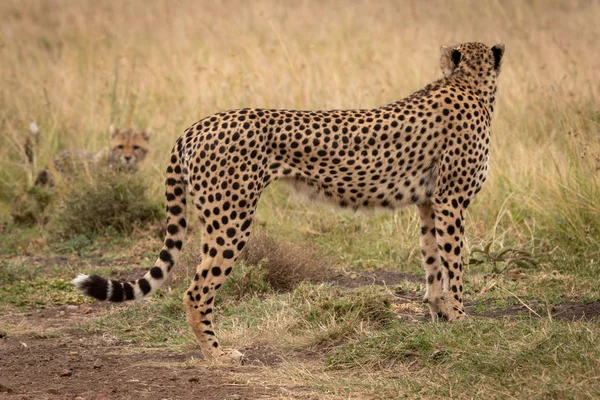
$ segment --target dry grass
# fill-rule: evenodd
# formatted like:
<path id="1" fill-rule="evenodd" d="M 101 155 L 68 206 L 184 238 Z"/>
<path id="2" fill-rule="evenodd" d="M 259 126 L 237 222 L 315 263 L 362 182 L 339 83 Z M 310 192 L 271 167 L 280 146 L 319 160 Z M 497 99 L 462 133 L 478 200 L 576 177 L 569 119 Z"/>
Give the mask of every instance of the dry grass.
<path id="1" fill-rule="evenodd" d="M 146 183 L 137 175 L 117 173 L 110 170 L 95 172 L 95 180 L 90 183 L 86 180 L 74 185 L 70 185 L 68 194 L 55 212 L 52 233 L 63 238 L 72 238 L 78 235 L 94 237 L 100 234 L 111 233 L 130 235 L 136 228 L 145 228 L 157 221 L 166 219 L 162 205 L 155 197 L 149 197 Z"/>
<path id="2" fill-rule="evenodd" d="M 397 100 L 439 77 L 438 52 L 439 45 L 474 40 L 491 44 L 505 40 L 507 49 L 493 129 L 492 174 L 471 215 L 474 232 L 487 239 L 527 241 L 541 229 L 554 234 L 557 240 L 573 236 L 577 241 L 598 246 L 600 181 L 599 74 L 596 44 L 600 6 L 593 2 L 521 1 L 516 0 L 427 4 L 391 1 L 342 3 L 338 1 L 285 3 L 271 1 L 247 2 L 201 2 L 131 1 L 123 4 L 106 1 L 59 2 L 7 1 L 0 3 L 1 27 L 0 130 L 5 145 L 0 150 L 0 198 L 10 200 L 14 186 L 26 183 L 26 167 L 22 164 L 23 138 L 30 120 L 37 120 L 42 134 L 37 167 L 60 149 L 84 147 L 94 151 L 107 143 L 106 127 L 111 123 L 154 128 L 153 151 L 143 169 L 152 179 L 154 193 L 160 196 L 167 151 L 179 134 L 194 121 L 216 111 L 247 106 L 294 108 L 343 108 L 376 107 Z"/>
<path id="3" fill-rule="evenodd" d="M 268 272 L 268 281 L 275 290 L 291 290 L 303 281 L 318 282 L 326 279 L 332 275 L 331 261 L 316 253 L 309 247 L 277 240 L 261 232 L 255 232 L 248 244 L 240 256 L 240 261 L 249 266 L 264 267 Z"/>
<path id="4" fill-rule="evenodd" d="M 269 292 L 284 292 L 292 290 L 303 282 L 322 282 L 333 276 L 332 262 L 326 257 L 307 246 L 276 239 L 259 231 L 254 233 L 241 255 L 232 274 L 219 292 L 219 298 L 228 302 L 237 302 L 242 299 Z M 182 278 L 184 286 L 196 272 L 196 268 L 200 263 L 202 255 L 200 235 L 191 235 L 184 247 L 184 251 L 178 263 L 177 271 L 184 271 Z M 179 284 L 180 280 L 175 277 L 174 284 Z"/>

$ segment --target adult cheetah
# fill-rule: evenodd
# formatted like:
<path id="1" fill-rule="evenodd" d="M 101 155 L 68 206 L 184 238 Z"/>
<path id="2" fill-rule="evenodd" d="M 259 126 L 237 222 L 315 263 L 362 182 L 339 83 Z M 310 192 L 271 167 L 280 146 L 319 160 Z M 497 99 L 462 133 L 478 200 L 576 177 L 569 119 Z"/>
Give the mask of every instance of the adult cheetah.
<path id="1" fill-rule="evenodd" d="M 466 43 L 453 47 L 441 47 L 441 66 L 445 76 L 407 98 L 377 109 L 316 111 L 244 109 L 220 113 L 204 118 L 187 129 L 173 148 L 166 176 L 166 193 L 168 216 L 168 232 L 158 260 L 143 278 L 128 282 L 121 282 L 97 276 L 80 275 L 73 281 L 81 292 L 98 299 L 116 302 L 144 298 L 162 285 L 179 257 L 186 229 L 186 193 L 203 227 L 203 255 L 195 276 L 183 299 L 187 317 L 206 358 L 223 362 L 243 359 L 239 351 L 221 349 L 214 332 L 213 305 L 216 292 L 230 273 L 250 234 L 257 203 L 264 189 L 274 180 L 283 179 L 307 186 L 312 192 L 346 207 L 356 208 L 385 207 L 392 209 L 412 204 L 418 205 L 421 221 L 420 244 L 425 267 L 427 287 L 424 301 L 428 303 L 433 319 L 457 320 L 464 316 L 462 297 L 463 285 L 461 254 L 465 211 L 484 183 L 489 169 L 490 125 L 495 103 L 497 83 L 505 44 L 489 47 L 480 43 Z"/>

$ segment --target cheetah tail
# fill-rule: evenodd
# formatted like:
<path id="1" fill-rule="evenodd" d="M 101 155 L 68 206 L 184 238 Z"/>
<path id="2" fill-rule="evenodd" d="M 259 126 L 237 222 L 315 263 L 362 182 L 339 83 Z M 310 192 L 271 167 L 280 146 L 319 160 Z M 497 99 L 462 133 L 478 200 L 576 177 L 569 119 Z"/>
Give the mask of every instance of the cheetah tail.
<path id="1" fill-rule="evenodd" d="M 171 162 L 167 170 L 166 178 L 167 220 L 167 231 L 164 243 L 158 258 L 151 269 L 142 278 L 132 281 L 120 281 L 108 279 L 97 275 L 78 275 L 72 282 L 81 293 L 100 300 L 107 300 L 111 302 L 120 302 L 128 300 L 138 300 L 151 294 L 164 283 L 178 259 L 182 248 L 182 244 L 185 237 L 187 224 L 185 219 L 186 201 L 185 197 L 186 187 L 184 174 L 176 146 L 173 150 L 171 156 Z"/>

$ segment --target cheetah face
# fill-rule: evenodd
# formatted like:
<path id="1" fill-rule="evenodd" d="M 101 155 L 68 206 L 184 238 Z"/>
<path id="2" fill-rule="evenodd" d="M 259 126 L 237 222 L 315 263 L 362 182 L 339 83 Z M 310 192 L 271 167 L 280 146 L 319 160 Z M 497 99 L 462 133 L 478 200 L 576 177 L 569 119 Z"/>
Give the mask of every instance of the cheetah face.
<path id="1" fill-rule="evenodd" d="M 137 131 L 133 129 L 121 130 L 111 125 L 109 130 L 110 138 L 109 154 L 108 159 L 110 164 L 125 168 L 131 170 L 137 170 L 139 164 L 145 157 L 149 149 L 149 142 L 150 138 L 149 131 Z"/>
<path id="2" fill-rule="evenodd" d="M 475 75 L 486 76 L 492 73 L 497 76 L 500 72 L 501 64 L 505 48 L 505 43 L 500 43 L 490 48 L 482 43 L 467 43 L 456 46 L 447 47 L 443 46 L 441 49 L 441 56 L 440 65 L 445 77 L 448 77 L 459 71 L 464 71 Z"/>

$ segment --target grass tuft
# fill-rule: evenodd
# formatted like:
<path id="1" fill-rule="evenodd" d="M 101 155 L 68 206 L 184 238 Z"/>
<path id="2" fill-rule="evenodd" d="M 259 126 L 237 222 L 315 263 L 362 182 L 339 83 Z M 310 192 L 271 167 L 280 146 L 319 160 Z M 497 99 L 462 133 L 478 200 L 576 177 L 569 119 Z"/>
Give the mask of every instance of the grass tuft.
<path id="1" fill-rule="evenodd" d="M 331 275 L 330 262 L 321 255 L 317 254 L 314 250 L 306 246 L 277 240 L 261 232 L 255 232 L 241 255 L 240 260 L 249 266 L 256 266 L 264 268 L 267 272 L 267 279 L 272 288 L 276 290 L 291 290 L 302 281 L 315 282 L 324 280 Z"/>
<path id="2" fill-rule="evenodd" d="M 12 219 L 15 224 L 25 226 L 31 226 L 42 225 L 48 222 L 49 216 L 47 211 L 52 204 L 56 197 L 55 192 L 46 188 L 37 186 L 33 186 L 28 188 L 22 193 L 15 195 L 16 199 L 13 204 L 12 211 Z"/>
<path id="3" fill-rule="evenodd" d="M 147 227 L 159 219 L 164 219 L 165 214 L 161 202 L 149 195 L 147 186 L 139 175 L 120 174 L 109 172 L 103 172 L 92 182 L 85 182 L 75 186 L 59 207 L 54 223 L 54 232 L 63 238 L 74 238 L 83 235 L 91 238 L 101 234 L 114 233 L 126 235 L 131 234 L 136 227 Z"/>
<path id="4" fill-rule="evenodd" d="M 368 323 L 378 327 L 385 325 L 397 319 L 390 307 L 391 303 L 388 297 L 366 286 L 364 289 L 356 291 L 346 291 L 342 289 L 333 288 L 324 296 L 318 298 L 305 310 L 304 319 L 309 325 L 322 325 L 331 322 L 355 323 L 359 321 L 363 323 Z"/>
<path id="5" fill-rule="evenodd" d="M 273 289 L 269 282 L 269 271 L 262 265 L 255 265 L 249 266 L 242 263 L 238 263 L 218 293 L 219 298 L 224 302 L 238 301 L 271 292 Z"/>
<path id="6" fill-rule="evenodd" d="M 395 321 L 397 317 L 391 309 L 391 304 L 387 294 L 380 292 L 379 288 L 373 287 L 367 287 L 353 291 L 322 285 L 315 288 L 309 285 L 300 287 L 298 293 L 304 298 L 298 311 L 300 317 L 292 331 L 306 335 L 305 346 L 327 348 L 343 343 L 352 337 L 359 335 L 366 330 L 381 328 Z"/>

